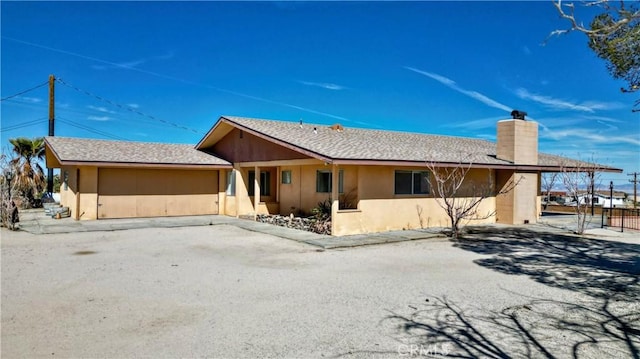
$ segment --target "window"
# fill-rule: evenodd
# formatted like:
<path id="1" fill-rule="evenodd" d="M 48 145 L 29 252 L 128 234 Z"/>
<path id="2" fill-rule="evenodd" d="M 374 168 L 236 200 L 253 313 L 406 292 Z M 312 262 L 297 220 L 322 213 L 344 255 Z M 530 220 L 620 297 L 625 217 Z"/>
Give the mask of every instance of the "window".
<path id="1" fill-rule="evenodd" d="M 429 194 L 429 185 L 428 180 L 429 172 L 423 171 L 405 171 L 397 170 L 395 173 L 395 194 Z"/>
<path id="2" fill-rule="evenodd" d="M 260 196 L 270 196 L 270 172 L 260 171 Z M 248 182 L 249 180 L 248 187 L 248 194 L 253 197 L 255 189 L 255 171 L 249 171 Z"/>
<path id="3" fill-rule="evenodd" d="M 321 193 L 332 193 L 332 171 L 320 170 L 317 173 L 316 188 L 316 192 Z M 343 182 L 344 174 L 343 170 L 339 170 L 339 176 L 338 180 L 339 184 L 339 193 L 344 193 L 343 186 Z"/>
<path id="4" fill-rule="evenodd" d="M 229 196 L 235 196 L 235 189 L 236 179 L 235 170 L 231 170 L 227 172 L 226 191 L 226 195 Z"/>
<path id="5" fill-rule="evenodd" d="M 281 172 L 281 180 L 282 184 L 291 184 L 292 180 L 291 171 L 289 170 L 285 170 Z"/>

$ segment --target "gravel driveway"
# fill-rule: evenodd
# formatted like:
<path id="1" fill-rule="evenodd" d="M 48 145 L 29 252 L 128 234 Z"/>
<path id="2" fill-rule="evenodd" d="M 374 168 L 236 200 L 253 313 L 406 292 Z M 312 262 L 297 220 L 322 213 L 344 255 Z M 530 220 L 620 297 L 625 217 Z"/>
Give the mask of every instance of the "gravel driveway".
<path id="1" fill-rule="evenodd" d="M 638 357 L 640 350 L 640 245 L 613 241 L 587 240 L 523 230 L 478 230 L 467 240 L 457 243 L 436 239 L 325 251 L 312 246 L 224 225 L 212 226 L 40 235 L 2 230 L 2 316 L 2 358 L 49 357 L 200 357 L 245 358 L 266 357 L 315 358 L 424 357 L 455 353 L 463 357 Z"/>

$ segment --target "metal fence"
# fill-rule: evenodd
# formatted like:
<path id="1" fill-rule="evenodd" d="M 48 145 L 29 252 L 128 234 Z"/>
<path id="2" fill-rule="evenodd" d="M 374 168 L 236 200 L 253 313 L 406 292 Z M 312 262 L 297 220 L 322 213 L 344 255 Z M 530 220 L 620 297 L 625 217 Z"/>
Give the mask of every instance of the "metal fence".
<path id="1" fill-rule="evenodd" d="M 640 209 L 624 208 L 604 208 L 602 215 L 604 219 L 602 226 L 606 225 L 608 227 L 615 227 L 620 228 L 622 233 L 625 229 L 629 229 L 640 230 Z"/>

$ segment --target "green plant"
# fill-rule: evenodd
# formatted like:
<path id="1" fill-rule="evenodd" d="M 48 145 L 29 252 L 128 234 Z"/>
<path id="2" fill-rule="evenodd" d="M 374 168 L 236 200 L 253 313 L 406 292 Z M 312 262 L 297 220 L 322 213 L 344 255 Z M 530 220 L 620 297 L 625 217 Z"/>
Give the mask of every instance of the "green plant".
<path id="1" fill-rule="evenodd" d="M 326 199 L 326 200 L 318 202 L 317 206 L 312 209 L 311 211 L 314 216 L 319 219 L 330 218 L 331 216 L 332 205 L 332 201 L 331 198 Z"/>
<path id="2" fill-rule="evenodd" d="M 357 209 L 357 188 L 354 188 L 349 191 L 340 195 L 339 198 L 339 209 Z"/>

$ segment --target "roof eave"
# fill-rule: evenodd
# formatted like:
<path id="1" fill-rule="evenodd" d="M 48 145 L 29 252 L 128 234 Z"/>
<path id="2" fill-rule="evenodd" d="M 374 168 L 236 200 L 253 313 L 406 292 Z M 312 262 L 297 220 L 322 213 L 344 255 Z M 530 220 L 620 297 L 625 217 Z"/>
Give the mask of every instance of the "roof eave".
<path id="1" fill-rule="evenodd" d="M 449 167 L 468 166 L 471 168 L 481 168 L 500 169 L 524 171 L 559 172 L 566 170 L 579 170 L 577 169 L 589 170 L 584 168 L 567 166 L 539 165 L 516 165 L 508 163 L 502 164 L 451 162 L 432 162 L 439 167 Z M 338 165 L 376 165 L 399 166 L 425 167 L 429 163 L 433 163 L 426 161 L 414 161 L 392 160 L 351 159 L 333 159 L 332 163 Z M 594 172 L 615 172 L 620 173 L 624 171 L 616 168 L 603 167 L 593 167 Z"/>
<path id="2" fill-rule="evenodd" d="M 230 164 L 211 164 L 167 163 L 155 163 L 133 162 L 117 162 L 95 161 L 86 161 L 70 160 L 68 161 L 60 161 L 60 167 L 65 166 L 77 166 L 100 167 L 117 167 L 122 168 L 126 167 L 147 168 L 181 169 L 230 169 L 234 167 Z"/>

